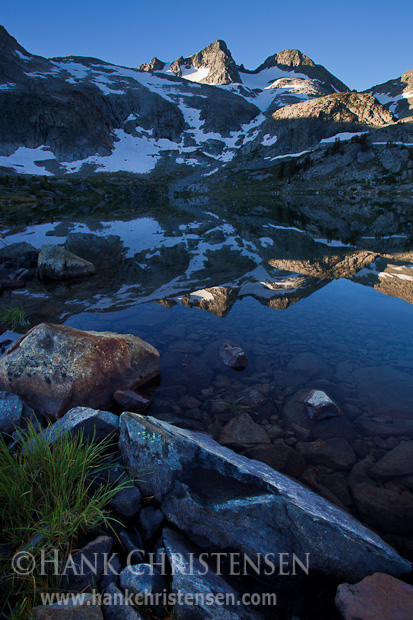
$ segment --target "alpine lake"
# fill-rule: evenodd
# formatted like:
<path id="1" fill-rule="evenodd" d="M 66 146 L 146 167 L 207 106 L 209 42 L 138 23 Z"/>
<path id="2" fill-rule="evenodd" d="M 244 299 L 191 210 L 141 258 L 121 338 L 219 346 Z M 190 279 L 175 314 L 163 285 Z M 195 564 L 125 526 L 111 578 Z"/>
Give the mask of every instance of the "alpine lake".
<path id="1" fill-rule="evenodd" d="M 274 199 L 252 209 L 188 202 L 132 213 L 126 207 L 89 214 L 48 214 L 33 223 L 2 227 L 3 246 L 23 241 L 39 249 L 44 244 L 64 244 L 68 250 L 94 263 L 98 274 L 90 278 L 58 282 L 41 282 L 29 274 L 24 288 L 3 293 L 1 306 L 17 301 L 24 308 L 31 326 L 41 322 L 62 323 L 79 329 L 134 334 L 153 344 L 160 351 L 161 377 L 140 390 L 153 401 L 148 414 L 189 429 L 207 432 L 239 452 L 267 462 L 338 504 L 374 529 L 410 559 L 413 551 L 409 528 L 392 508 L 387 499 L 372 512 L 367 501 L 352 492 L 354 483 L 363 481 L 362 463 L 378 461 L 402 442 L 413 442 L 413 256 L 409 205 L 393 211 L 390 235 L 372 221 L 356 222 L 349 209 L 332 204 L 325 210 L 315 196 L 296 209 Z M 312 389 L 324 390 L 339 406 L 343 416 L 317 422 L 310 419 L 301 403 Z M 413 505 L 413 475 L 396 472 L 395 477 L 372 481 L 373 485 L 405 502 L 407 507 Z M 300 445 L 340 438 L 350 444 L 355 463 L 346 464 L 339 453 L 323 460 Z M 241 372 L 225 365 L 219 351 L 225 342 L 241 347 L 249 362 Z M 264 430 L 268 439 L 255 441 L 256 426 Z M 222 431 L 234 417 L 239 421 L 231 431 Z M 375 217 L 385 217 L 383 208 Z"/>

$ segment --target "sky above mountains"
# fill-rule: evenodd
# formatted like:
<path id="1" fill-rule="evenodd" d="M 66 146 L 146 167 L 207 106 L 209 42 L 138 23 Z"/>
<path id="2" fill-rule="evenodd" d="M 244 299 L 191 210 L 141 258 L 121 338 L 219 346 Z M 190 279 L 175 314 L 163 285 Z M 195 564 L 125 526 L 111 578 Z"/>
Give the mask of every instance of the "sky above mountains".
<path id="1" fill-rule="evenodd" d="M 247 69 L 254 69 L 269 56 L 284 49 L 298 48 L 317 63 L 323 65 L 351 88 L 362 90 L 400 75 L 413 67 L 413 38 L 410 33 L 413 19 L 413 1 L 402 0 L 393 5 L 383 0 L 349 0 L 340 3 L 323 0 L 311 2 L 300 0 L 282 3 L 271 0 L 210 0 L 206 3 L 158 0 L 154 3 L 135 0 L 75 0 L 65 3 L 48 0 L 20 0 L 2 7 L 0 22 L 29 52 L 47 57 L 73 55 L 92 56 L 123 66 L 136 66 L 156 56 L 165 61 L 172 61 L 181 55 L 188 56 L 199 51 L 217 38 L 225 40 L 236 62 L 244 64 Z"/>

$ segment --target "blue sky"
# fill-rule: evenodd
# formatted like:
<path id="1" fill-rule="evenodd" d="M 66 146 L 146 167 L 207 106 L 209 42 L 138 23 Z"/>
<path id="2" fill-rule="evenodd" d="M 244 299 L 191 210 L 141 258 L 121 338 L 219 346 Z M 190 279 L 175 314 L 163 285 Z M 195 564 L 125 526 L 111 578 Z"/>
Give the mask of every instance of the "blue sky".
<path id="1" fill-rule="evenodd" d="M 295 0 L 280 2 L 273 0 L 209 0 L 205 2 L 191 2 L 179 0 L 158 0 L 154 2 L 135 0 L 52 0 L 18 0 L 2 6 L 0 22 L 28 51 L 45 57 L 71 55 L 94 56 L 113 63 L 133 67 L 156 56 L 166 61 L 195 53 L 216 39 L 224 39 L 238 64 L 244 63 L 246 68 L 254 69 L 269 56 L 284 49 L 297 48 L 325 67 L 352 88 L 362 90 L 400 75 L 413 67 L 413 38 L 411 31 L 413 20 L 413 0 L 400 0 L 394 4 L 385 0 L 309 1 Z"/>

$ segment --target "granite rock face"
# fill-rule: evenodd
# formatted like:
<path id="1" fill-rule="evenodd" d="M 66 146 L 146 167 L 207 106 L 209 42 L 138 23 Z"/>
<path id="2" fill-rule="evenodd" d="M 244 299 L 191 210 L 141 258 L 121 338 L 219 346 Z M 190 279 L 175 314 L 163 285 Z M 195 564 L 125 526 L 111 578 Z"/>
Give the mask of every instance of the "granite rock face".
<path id="1" fill-rule="evenodd" d="M 217 40 L 198 53 L 184 59 L 182 56 L 171 64 L 170 70 L 180 77 L 182 77 L 182 67 L 200 69 L 206 69 L 206 76 L 200 80 L 201 83 L 222 85 L 242 82 L 237 67 L 225 42 L 221 40 Z"/>
<path id="2" fill-rule="evenodd" d="M 120 422 L 120 450 L 130 473 L 150 470 L 150 475 L 139 481 L 139 487 L 144 496 L 154 496 L 160 502 L 166 519 L 184 532 L 199 547 L 210 550 L 233 549 L 252 558 L 276 549 L 288 554 L 310 554 L 312 570 L 353 581 L 378 571 L 399 575 L 409 571 L 411 566 L 376 535 L 347 514 L 302 486 L 265 465 L 235 454 L 205 435 L 177 428 L 153 418 L 123 413 Z"/>
<path id="3" fill-rule="evenodd" d="M 359 93 L 336 93 L 310 101 L 305 102 L 291 106 L 286 106 L 273 114 L 273 120 L 310 118 L 317 119 L 328 117 L 330 121 L 339 124 L 378 127 L 394 122 L 394 117 L 392 113 L 387 110 L 370 95 Z"/>
<path id="4" fill-rule="evenodd" d="M 2 389 L 16 393 L 35 409 L 54 420 L 76 406 L 91 406 L 97 409 L 108 407 L 112 402 L 113 393 L 119 389 L 129 389 L 137 387 L 159 374 L 159 353 L 153 346 L 137 337 L 130 335 L 120 335 L 109 332 L 90 332 L 78 330 L 67 326 L 43 323 L 33 328 L 9 348 L 0 360 L 0 385 Z"/>

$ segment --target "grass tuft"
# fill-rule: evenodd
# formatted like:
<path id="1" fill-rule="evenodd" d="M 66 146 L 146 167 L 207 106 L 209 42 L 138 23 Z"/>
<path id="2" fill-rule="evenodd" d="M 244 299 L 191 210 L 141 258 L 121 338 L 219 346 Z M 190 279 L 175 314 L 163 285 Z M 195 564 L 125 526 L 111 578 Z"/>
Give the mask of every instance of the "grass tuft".
<path id="1" fill-rule="evenodd" d="M 107 503 L 120 490 L 131 484 L 127 479 L 112 485 L 103 484 L 98 486 L 89 478 L 89 473 L 103 470 L 109 466 L 107 454 L 111 441 L 111 437 L 99 442 L 85 442 L 82 432 L 74 436 L 67 432 L 51 445 L 30 424 L 27 431 L 19 433 L 20 452 L 11 452 L 4 439 L 0 437 L 0 544 L 8 557 L 0 561 L 0 595 L 4 601 L 2 612 L 10 616 L 10 609 L 14 610 L 12 616 L 29 617 L 32 606 L 38 602 L 40 592 L 57 590 L 60 584 L 52 574 L 43 574 L 41 558 L 58 556 L 62 563 L 86 534 L 101 526 L 108 526 L 114 519 L 106 508 Z M 29 550 L 35 569 L 25 576 L 16 574 L 12 561 L 14 554 L 22 550 Z"/>
<path id="2" fill-rule="evenodd" d="M 15 330 L 18 327 L 24 326 L 28 324 L 27 316 L 25 312 L 22 307 L 18 304 L 14 303 L 0 310 L 0 324 Z"/>

